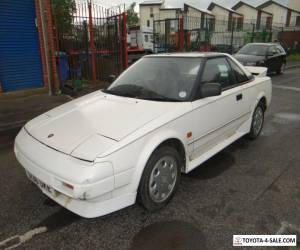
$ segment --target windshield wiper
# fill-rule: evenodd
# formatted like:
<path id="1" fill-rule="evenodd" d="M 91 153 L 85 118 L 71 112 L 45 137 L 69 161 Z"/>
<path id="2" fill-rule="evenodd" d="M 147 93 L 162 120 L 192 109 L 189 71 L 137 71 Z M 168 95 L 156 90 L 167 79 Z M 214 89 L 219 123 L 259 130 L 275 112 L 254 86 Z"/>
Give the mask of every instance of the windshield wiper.
<path id="1" fill-rule="evenodd" d="M 175 99 L 164 96 L 153 91 L 145 88 L 142 86 L 135 85 L 129 84 L 123 84 L 104 91 L 106 93 L 125 97 L 129 97 L 134 98 L 146 100 L 160 101 L 171 102 L 180 102 L 180 100 Z"/>
<path id="2" fill-rule="evenodd" d="M 133 97 L 133 98 L 137 96 L 140 93 L 141 89 L 142 88 L 136 85 L 126 84 L 123 85 L 121 85 L 114 87 L 113 88 L 104 90 L 105 93 L 121 96 L 128 97 Z"/>
<path id="3" fill-rule="evenodd" d="M 174 102 L 179 102 L 181 101 L 174 98 L 170 98 L 166 96 L 160 94 L 152 90 L 147 89 L 142 87 L 141 90 L 141 94 L 138 96 L 137 97 L 138 99 L 149 100 L 157 101 Z"/>
<path id="4" fill-rule="evenodd" d="M 142 96 L 137 99 L 150 100 L 157 101 L 172 102 L 181 102 L 181 101 L 176 99 L 163 96 L 159 96 L 160 95 L 156 96 Z"/>

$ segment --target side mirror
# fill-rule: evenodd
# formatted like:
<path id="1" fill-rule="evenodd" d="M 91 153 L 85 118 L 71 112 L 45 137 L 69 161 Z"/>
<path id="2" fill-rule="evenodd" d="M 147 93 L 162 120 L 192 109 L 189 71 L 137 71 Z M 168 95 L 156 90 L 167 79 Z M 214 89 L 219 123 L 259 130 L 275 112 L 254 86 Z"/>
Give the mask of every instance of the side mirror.
<path id="1" fill-rule="evenodd" d="M 201 86 L 201 96 L 202 98 L 207 97 L 209 97 L 221 95 L 222 91 L 222 88 L 220 83 L 206 83 Z"/>
<path id="2" fill-rule="evenodd" d="M 115 81 L 116 77 L 115 75 L 109 75 L 108 77 L 108 81 L 109 83 L 113 83 Z"/>

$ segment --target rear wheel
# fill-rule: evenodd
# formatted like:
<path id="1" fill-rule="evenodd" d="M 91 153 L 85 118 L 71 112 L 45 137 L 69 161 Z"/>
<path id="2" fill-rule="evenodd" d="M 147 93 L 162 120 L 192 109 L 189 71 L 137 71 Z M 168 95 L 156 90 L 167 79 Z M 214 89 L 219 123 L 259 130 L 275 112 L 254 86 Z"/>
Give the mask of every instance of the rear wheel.
<path id="1" fill-rule="evenodd" d="M 142 176 L 139 188 L 139 197 L 143 205 L 146 209 L 150 211 L 154 211 L 159 209 L 163 207 L 170 201 L 176 190 L 179 184 L 181 172 L 180 173 L 181 160 L 178 152 L 173 148 L 169 146 L 162 146 L 155 151 L 151 156 L 147 163 Z"/>
<path id="2" fill-rule="evenodd" d="M 265 109 L 264 105 L 262 101 L 260 101 L 254 111 L 252 119 L 251 127 L 250 132 L 247 136 L 251 139 L 256 139 L 260 134 L 263 127 L 264 119 L 264 115 Z"/>

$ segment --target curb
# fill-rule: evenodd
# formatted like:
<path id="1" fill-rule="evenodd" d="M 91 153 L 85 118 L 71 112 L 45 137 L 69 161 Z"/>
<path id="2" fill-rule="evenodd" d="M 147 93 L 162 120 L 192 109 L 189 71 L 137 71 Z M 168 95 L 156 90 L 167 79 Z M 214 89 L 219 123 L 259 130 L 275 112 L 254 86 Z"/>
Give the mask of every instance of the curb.
<path id="1" fill-rule="evenodd" d="M 13 146 L 15 138 L 17 135 L 20 129 L 21 128 L 12 128 L 5 131 L 0 131 L 0 151 Z"/>
<path id="2" fill-rule="evenodd" d="M 287 71 L 289 69 L 300 68 L 300 62 L 299 64 L 288 66 L 286 66 Z"/>
<path id="3" fill-rule="evenodd" d="M 0 126 L 0 134 L 3 133 L 4 133 L 11 130 L 19 129 L 19 130 L 25 125 L 28 120 L 31 120 L 29 119 L 27 120 L 23 120 L 10 123 L 6 124 Z"/>

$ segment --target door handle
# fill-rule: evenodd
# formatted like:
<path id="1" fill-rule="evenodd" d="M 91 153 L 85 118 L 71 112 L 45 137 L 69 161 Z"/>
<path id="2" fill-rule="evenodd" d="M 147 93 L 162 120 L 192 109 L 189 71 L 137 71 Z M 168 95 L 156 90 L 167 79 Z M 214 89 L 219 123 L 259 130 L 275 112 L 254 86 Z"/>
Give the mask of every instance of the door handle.
<path id="1" fill-rule="evenodd" d="M 242 100 L 243 96 L 242 94 L 238 94 L 237 96 L 236 94 L 236 101 L 238 101 Z"/>

